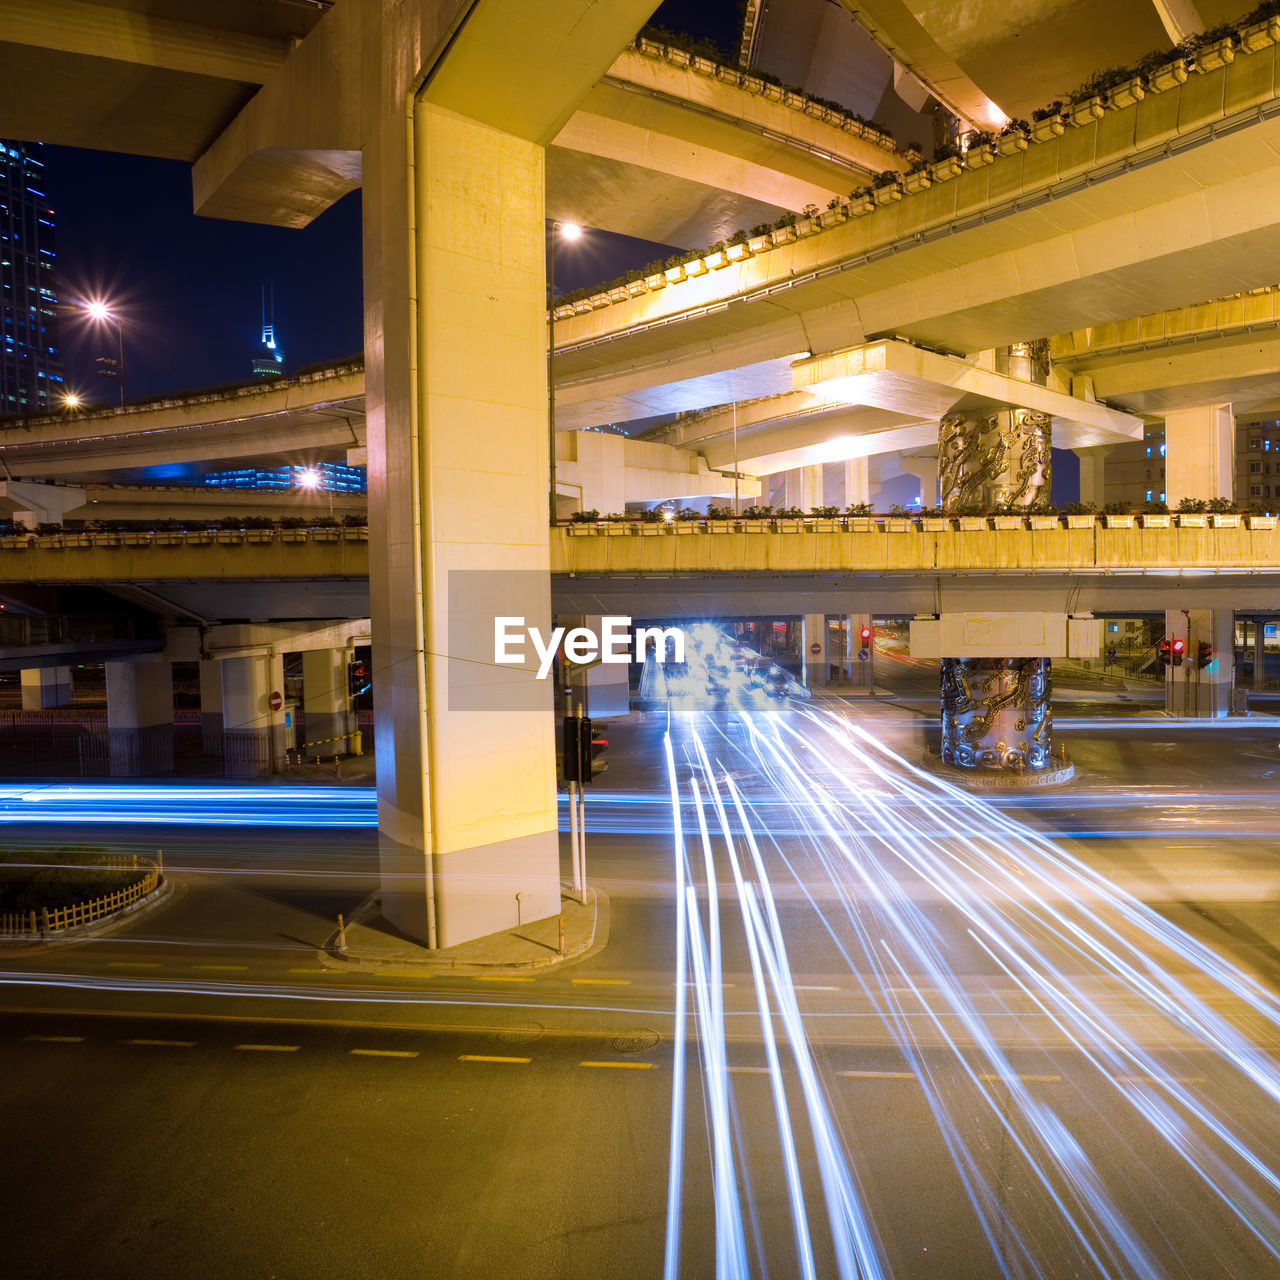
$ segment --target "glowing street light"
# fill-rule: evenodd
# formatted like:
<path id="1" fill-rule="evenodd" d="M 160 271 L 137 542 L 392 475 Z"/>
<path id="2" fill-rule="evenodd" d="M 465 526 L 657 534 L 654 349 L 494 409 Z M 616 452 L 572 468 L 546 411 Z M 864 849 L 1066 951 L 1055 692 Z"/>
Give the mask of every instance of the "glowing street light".
<path id="1" fill-rule="evenodd" d="M 124 406 L 126 386 L 123 341 L 123 325 L 121 315 L 110 303 L 103 299 L 92 298 L 85 301 L 81 308 L 88 319 L 96 324 L 115 326 L 118 343 L 118 356 L 114 361 L 109 357 L 99 356 L 97 360 L 99 375 L 115 379 L 119 388 L 120 404 Z"/>
<path id="2" fill-rule="evenodd" d="M 321 473 L 314 468 L 307 468 L 297 474 L 297 483 L 300 488 L 314 490 L 320 488 L 322 481 Z"/>
<path id="3" fill-rule="evenodd" d="M 65 409 L 70 410 L 74 410 L 80 408 L 83 404 L 83 399 L 79 394 L 73 391 L 66 391 L 62 398 L 62 402 Z"/>

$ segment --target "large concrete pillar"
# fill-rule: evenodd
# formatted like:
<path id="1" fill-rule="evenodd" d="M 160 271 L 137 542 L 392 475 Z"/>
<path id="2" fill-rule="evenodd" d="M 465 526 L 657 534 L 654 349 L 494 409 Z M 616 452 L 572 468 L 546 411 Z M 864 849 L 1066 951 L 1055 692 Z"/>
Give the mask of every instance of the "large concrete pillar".
<path id="1" fill-rule="evenodd" d="M 784 496 L 783 505 L 787 507 L 799 508 L 806 513 L 815 507 L 824 505 L 823 498 L 823 469 L 821 465 L 798 468 L 784 473 Z"/>
<path id="2" fill-rule="evenodd" d="M 1105 470 L 1105 460 L 1112 451 L 1114 446 L 1094 446 L 1073 450 L 1079 460 L 1079 502 L 1087 504 L 1092 504 L 1100 510 L 1106 505 Z"/>
<path id="3" fill-rule="evenodd" d="M 174 768 L 173 709 L 173 691 L 171 664 L 157 657 L 105 663 L 109 743 L 109 769 L 113 777 L 148 776 L 172 773 Z"/>
<path id="4" fill-rule="evenodd" d="M 269 776 L 280 769 L 284 762 L 285 728 L 283 655 L 264 652 L 221 659 L 221 686 L 224 772 L 226 777 L 252 777 Z M 279 701 L 279 708 L 272 708 L 273 699 Z"/>
<path id="5" fill-rule="evenodd" d="M 919 500 L 922 507 L 931 509 L 938 506 L 939 460 L 937 454 L 901 455 L 900 462 L 903 473 L 915 478 L 919 485 Z"/>
<path id="6" fill-rule="evenodd" d="M 802 642 L 802 671 L 804 685 L 809 689 L 826 687 L 829 682 L 829 646 L 827 621 L 825 615 L 805 615 L 802 620 L 801 636 Z"/>
<path id="7" fill-rule="evenodd" d="M 201 659 L 199 663 L 199 678 L 202 748 L 205 754 L 217 756 L 223 753 L 223 717 L 220 663 L 218 659 Z"/>
<path id="8" fill-rule="evenodd" d="M 1234 678 L 1234 613 L 1230 610 L 1190 610 L 1189 612 L 1167 611 L 1165 617 L 1165 636 L 1170 639 L 1181 639 L 1185 645 L 1182 665 L 1165 667 L 1166 689 L 1166 710 L 1175 715 L 1196 718 L 1221 718 L 1229 715 Z M 1200 645 L 1210 645 L 1211 657 L 1207 667 L 1199 667 Z"/>
<path id="9" fill-rule="evenodd" d="M 309 758 L 332 756 L 347 752 L 347 738 L 350 728 L 350 704 L 347 669 L 348 653 L 346 649 L 305 650 L 302 655 L 303 705 L 306 733 L 305 755 Z"/>
<path id="10" fill-rule="evenodd" d="M 24 711 L 47 709 L 71 704 L 72 698 L 71 672 L 69 667 L 26 668 L 20 672 L 21 706 Z"/>
<path id="11" fill-rule="evenodd" d="M 940 675 L 943 761 L 956 767 L 1014 771 L 1046 769 L 1051 758 L 1051 660 L 1045 657 L 1011 658 L 942 657 Z M 951 413 L 940 424 L 939 468 L 943 510 L 988 512 L 997 507 L 1032 508 L 1049 500 L 1051 477 L 1051 420 L 1046 414 L 1018 409 Z M 1047 343 L 1021 343 L 1008 348 L 1007 371 L 1011 376 L 1045 382 L 1048 371 Z"/>
<path id="12" fill-rule="evenodd" d="M 1172 511 L 1183 498 L 1234 498 L 1234 466 L 1235 426 L 1231 403 L 1200 406 L 1168 412 L 1165 418 L 1165 490 L 1167 503 Z"/>
<path id="13" fill-rule="evenodd" d="M 848 459 L 844 462 L 844 480 L 843 499 L 845 507 L 870 502 L 869 458 L 865 456 Z"/>

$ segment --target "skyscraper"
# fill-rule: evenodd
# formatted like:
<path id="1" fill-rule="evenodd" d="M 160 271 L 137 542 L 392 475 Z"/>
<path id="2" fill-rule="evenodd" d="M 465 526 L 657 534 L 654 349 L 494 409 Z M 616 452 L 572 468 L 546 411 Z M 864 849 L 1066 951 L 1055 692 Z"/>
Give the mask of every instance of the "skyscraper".
<path id="1" fill-rule="evenodd" d="M 264 285 L 262 297 L 262 332 L 261 343 L 252 361 L 253 376 L 261 378 L 271 378 L 283 376 L 285 372 L 283 350 L 277 346 L 274 333 L 274 294 L 273 285 L 269 293 Z"/>
<path id="2" fill-rule="evenodd" d="M 34 413 L 58 404 L 63 380 L 59 344 L 53 210 L 49 206 L 45 192 L 43 144 L 0 141 L 0 415 Z"/>

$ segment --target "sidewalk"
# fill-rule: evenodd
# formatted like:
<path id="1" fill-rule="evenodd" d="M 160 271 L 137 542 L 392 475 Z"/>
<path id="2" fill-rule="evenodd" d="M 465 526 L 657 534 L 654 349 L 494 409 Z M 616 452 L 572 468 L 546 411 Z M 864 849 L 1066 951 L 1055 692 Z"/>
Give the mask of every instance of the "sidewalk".
<path id="1" fill-rule="evenodd" d="M 381 892 L 372 893 L 345 924 L 345 952 L 340 952 L 337 930 L 330 936 L 320 954 L 320 961 L 327 969 L 417 977 L 426 974 L 519 974 L 547 970 L 578 959 L 606 946 L 609 930 L 609 899 L 602 891 L 589 887 L 585 906 L 562 889 L 560 916 L 549 917 L 448 948 L 432 951 L 400 932 L 380 915 Z M 563 953 L 560 948 L 561 921 L 563 925 Z"/>

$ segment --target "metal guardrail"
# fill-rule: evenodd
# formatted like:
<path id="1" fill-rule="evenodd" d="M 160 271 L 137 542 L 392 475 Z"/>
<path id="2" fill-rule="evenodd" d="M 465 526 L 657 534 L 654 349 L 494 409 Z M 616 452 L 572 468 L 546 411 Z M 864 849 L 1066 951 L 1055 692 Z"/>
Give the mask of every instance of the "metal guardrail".
<path id="1" fill-rule="evenodd" d="M 65 532 L 57 534 L 25 534 L 0 538 L 0 550 L 19 551 L 33 549 L 80 549 L 126 547 L 181 547 L 221 545 L 368 542 L 368 527 L 341 528 L 208 530 L 175 531 Z"/>
<path id="2" fill-rule="evenodd" d="M 14 913 L 0 913 L 0 937 L 17 938 L 46 938 L 56 933 L 101 919 L 131 906 L 157 888 L 163 873 L 159 853 L 156 861 L 131 855 L 107 857 L 84 870 L 120 870 L 125 871 L 149 868 L 142 878 L 113 893 L 60 908 L 46 908 Z"/>

